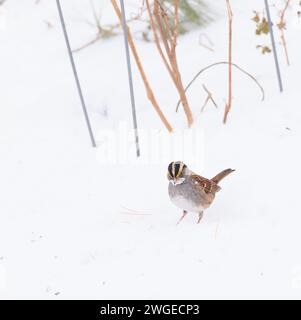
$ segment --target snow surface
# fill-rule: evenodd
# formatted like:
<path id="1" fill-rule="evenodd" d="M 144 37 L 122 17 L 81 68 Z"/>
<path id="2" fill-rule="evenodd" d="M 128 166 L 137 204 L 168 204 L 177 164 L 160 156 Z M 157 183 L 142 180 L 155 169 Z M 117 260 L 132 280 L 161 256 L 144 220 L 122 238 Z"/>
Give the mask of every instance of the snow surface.
<path id="1" fill-rule="evenodd" d="M 173 158 L 171 153 L 157 163 L 150 161 L 145 155 L 138 161 L 131 156 L 128 162 L 103 164 L 101 160 L 104 149 L 102 138 L 104 129 L 117 132 L 120 125 L 132 125 L 123 42 L 121 36 L 99 42 L 75 55 L 77 65 L 99 147 L 91 149 L 54 1 L 8 0 L 1 10 L 0 47 L 0 162 L 0 297 L 4 299 L 14 298 L 45 299 L 90 299 L 233 298 L 301 298 L 301 205 L 299 201 L 301 117 L 300 105 L 301 29 L 294 11 L 290 10 L 287 36 L 291 67 L 286 66 L 282 48 L 278 46 L 285 92 L 279 94 L 272 55 L 262 56 L 255 46 L 262 41 L 254 36 L 253 9 L 262 11 L 264 2 L 258 0 L 246 2 L 232 0 L 234 15 L 234 61 L 253 74 L 264 87 L 267 96 L 263 103 L 257 86 L 244 75 L 235 71 L 233 108 L 226 126 L 222 124 L 223 111 L 227 95 L 227 67 L 219 66 L 206 73 L 188 94 L 196 120 L 193 131 L 202 135 L 201 155 L 185 159 L 194 171 L 209 177 L 228 167 L 238 170 L 222 182 L 222 189 L 212 207 L 207 211 L 201 225 L 196 225 L 197 215 L 191 214 L 178 226 L 174 225 L 182 213 L 170 203 L 167 191 L 166 167 Z M 184 83 L 188 83 L 197 71 L 208 64 L 227 59 L 227 17 L 223 0 L 214 3 L 215 22 L 205 29 L 194 31 L 179 40 L 178 55 Z M 154 90 L 168 118 L 179 131 L 187 126 L 183 112 L 175 114 L 177 95 L 153 45 L 137 40 L 137 46 Z M 93 20 L 88 0 L 62 0 L 71 41 L 74 48 L 93 38 L 95 31 L 87 22 Z M 139 127 L 150 130 L 161 139 L 165 130 L 146 98 L 139 74 L 133 62 Z M 219 106 L 218 110 L 209 105 L 201 115 L 200 110 L 206 96 L 201 87 L 202 82 L 212 91 Z M 215 51 L 211 52 L 199 45 L 200 33 L 206 33 L 215 44 Z M 115 19 L 109 1 L 100 1 L 105 21 Z M 132 0 L 127 9 L 130 16 L 134 9 Z M 147 143 L 142 143 L 142 154 Z M 53 24 L 49 29 L 46 22 Z"/>

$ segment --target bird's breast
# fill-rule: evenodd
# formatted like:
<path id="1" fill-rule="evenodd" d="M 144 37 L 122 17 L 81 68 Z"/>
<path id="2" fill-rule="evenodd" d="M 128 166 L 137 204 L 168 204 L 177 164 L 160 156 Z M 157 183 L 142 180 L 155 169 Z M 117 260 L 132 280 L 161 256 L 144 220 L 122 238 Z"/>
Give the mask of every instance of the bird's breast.
<path id="1" fill-rule="evenodd" d="M 185 183 L 178 185 L 173 185 L 171 182 L 169 185 L 169 195 L 171 200 L 174 205 L 183 210 L 191 212 L 199 212 L 204 210 L 204 209 L 200 195 L 195 194 L 194 190 L 192 189 L 191 188 L 189 184 Z"/>

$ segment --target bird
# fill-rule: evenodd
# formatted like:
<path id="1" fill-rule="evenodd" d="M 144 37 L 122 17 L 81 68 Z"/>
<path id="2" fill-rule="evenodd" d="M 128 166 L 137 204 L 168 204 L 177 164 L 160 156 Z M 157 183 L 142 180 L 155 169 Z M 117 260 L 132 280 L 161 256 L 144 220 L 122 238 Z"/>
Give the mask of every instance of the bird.
<path id="1" fill-rule="evenodd" d="M 234 171 L 233 169 L 227 169 L 221 172 L 211 179 L 205 178 L 193 172 L 181 161 L 175 161 L 170 163 L 168 167 L 167 177 L 169 181 L 168 191 L 171 202 L 183 211 L 183 214 L 177 224 L 181 222 L 189 212 L 199 213 L 197 223 L 199 224 L 202 220 L 204 211 L 210 207 L 214 200 L 217 192 L 221 190 L 219 182 Z"/>

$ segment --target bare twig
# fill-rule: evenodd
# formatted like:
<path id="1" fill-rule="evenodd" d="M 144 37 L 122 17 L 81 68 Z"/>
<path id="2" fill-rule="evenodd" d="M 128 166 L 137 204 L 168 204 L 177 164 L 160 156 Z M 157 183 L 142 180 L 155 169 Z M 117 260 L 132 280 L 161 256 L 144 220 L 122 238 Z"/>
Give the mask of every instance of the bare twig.
<path id="1" fill-rule="evenodd" d="M 164 18 L 165 14 L 165 13 L 163 9 L 158 0 L 155 0 L 154 4 L 154 8 L 153 12 L 154 16 L 155 17 L 159 32 L 161 36 L 161 39 L 164 45 L 167 55 L 170 56 L 170 46 L 168 42 L 168 37 L 166 37 L 166 33 L 165 33 L 161 17 L 160 12 L 163 16 Z M 168 29 L 169 31 L 169 26 Z"/>
<path id="2" fill-rule="evenodd" d="M 212 52 L 214 52 L 214 45 L 213 43 L 207 35 L 203 33 L 204 34 L 200 34 L 199 40 L 199 44 L 208 50 Z M 209 44 L 204 43 L 202 38 L 204 38 L 208 43 Z"/>
<path id="3" fill-rule="evenodd" d="M 85 49 L 90 46 L 94 44 L 99 41 L 102 37 L 103 36 L 99 33 L 98 33 L 95 38 L 81 46 L 73 50 L 73 53 L 77 53 L 84 49 Z"/>
<path id="4" fill-rule="evenodd" d="M 215 107 L 218 108 L 218 106 L 214 99 L 213 98 L 212 94 L 204 84 L 202 86 L 205 91 L 206 91 L 207 95 L 206 101 L 205 102 L 201 110 L 202 113 L 210 100 L 211 100 Z"/>
<path id="5" fill-rule="evenodd" d="M 229 42 L 228 47 L 229 45 L 228 52 L 229 56 L 228 57 L 229 61 L 228 80 L 228 101 L 226 105 L 224 116 L 224 121 L 223 119 L 224 124 L 226 124 L 228 116 L 229 113 L 232 107 L 232 46 L 233 32 L 232 28 L 233 20 L 233 15 L 230 0 L 226 0 L 228 14 L 229 28 Z"/>
<path id="6" fill-rule="evenodd" d="M 277 25 L 280 31 L 281 35 L 281 42 L 283 46 L 285 54 L 287 65 L 290 65 L 289 56 L 288 52 L 286 39 L 285 34 L 286 27 L 285 16 L 286 13 L 290 3 L 290 0 L 286 0 L 285 6 L 283 10 L 281 10 L 280 17 L 280 21 Z"/>
<path id="7" fill-rule="evenodd" d="M 198 78 L 198 77 L 206 71 L 216 66 L 223 65 L 228 65 L 229 63 L 230 62 L 221 61 L 223 62 L 218 62 L 205 67 L 198 72 L 189 83 L 186 87 L 185 90 L 186 93 L 192 85 Z M 253 80 L 260 89 L 262 94 L 262 101 L 264 101 L 265 97 L 265 92 L 263 88 L 260 84 L 257 79 L 248 72 L 243 69 L 236 64 L 232 62 L 232 66 L 236 68 L 240 71 L 245 74 Z M 181 103 L 181 101 L 178 101 L 176 111 L 177 112 Z"/>
<path id="8" fill-rule="evenodd" d="M 168 131 L 172 133 L 173 130 L 167 119 L 160 108 L 155 97 L 147 78 L 143 67 L 133 40 L 129 27 L 127 27 L 128 33 L 128 41 L 136 63 L 141 76 L 144 83 L 147 94 L 148 99 L 149 99 L 158 115 Z M 116 0 L 111 0 L 111 2 L 114 8 L 116 14 L 121 22 L 122 20 L 121 12 L 119 7 L 116 2 Z"/>
<path id="9" fill-rule="evenodd" d="M 117 34 L 115 30 L 120 28 L 120 23 L 113 24 L 111 25 L 107 25 L 103 26 L 101 23 L 99 15 L 98 15 L 94 6 L 92 2 L 91 1 L 91 6 L 93 14 L 94 19 L 94 23 L 90 23 L 89 21 L 86 21 L 89 25 L 94 27 L 97 29 L 97 33 L 93 39 L 73 50 L 74 53 L 80 52 L 80 51 L 85 49 L 94 44 L 100 40 Z M 130 23 L 139 20 L 141 20 L 141 17 L 145 10 L 143 3 L 138 13 L 133 16 L 129 19 L 127 19 L 127 23 Z"/>
<path id="10" fill-rule="evenodd" d="M 147 8 L 150 17 L 150 21 L 151 27 L 154 37 L 155 42 L 160 55 L 174 83 L 179 94 L 180 98 L 182 104 L 187 118 L 189 128 L 193 122 L 193 118 L 185 92 L 180 73 L 177 61 L 176 49 L 177 43 L 178 32 L 179 22 L 179 0 L 174 0 L 174 27 L 172 31 L 171 28 L 166 11 L 162 4 L 159 0 L 155 0 L 153 12 L 151 12 L 150 5 L 148 0 L 146 0 Z M 158 32 L 163 43 L 165 51 L 165 54 L 164 54 L 159 38 Z"/>
<path id="11" fill-rule="evenodd" d="M 155 44 L 162 59 L 172 79 L 175 81 L 173 73 L 171 68 L 163 51 L 161 47 L 159 38 L 157 32 L 151 9 L 150 5 L 149 0 L 145 0 L 147 9 L 150 19 L 150 25 L 153 33 Z"/>
<path id="12" fill-rule="evenodd" d="M 174 5 L 175 9 L 174 16 L 174 29 L 173 27 L 174 32 L 172 40 L 171 53 L 172 58 L 175 59 L 176 52 L 177 40 L 178 35 L 179 21 L 179 0 L 174 0 Z"/>

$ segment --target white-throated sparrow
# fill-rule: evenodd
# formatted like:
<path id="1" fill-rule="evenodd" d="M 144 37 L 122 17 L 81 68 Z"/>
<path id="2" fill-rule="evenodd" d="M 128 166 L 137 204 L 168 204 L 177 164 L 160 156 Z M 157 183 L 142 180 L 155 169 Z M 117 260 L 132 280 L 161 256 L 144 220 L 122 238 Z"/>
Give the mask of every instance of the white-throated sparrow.
<path id="1" fill-rule="evenodd" d="M 170 182 L 169 185 L 169 195 L 172 202 L 174 204 L 178 207 L 183 210 L 183 214 L 178 223 L 180 223 L 187 214 L 189 212 L 194 212 L 199 213 L 198 223 L 200 223 L 205 209 L 209 208 L 215 198 L 216 193 L 222 189 L 218 184 L 221 180 L 236 170 L 226 169 L 211 179 L 207 179 L 192 172 L 188 168 L 183 162 L 179 161 L 177 162 L 172 162 L 168 167 L 168 171 L 167 175 Z"/>

